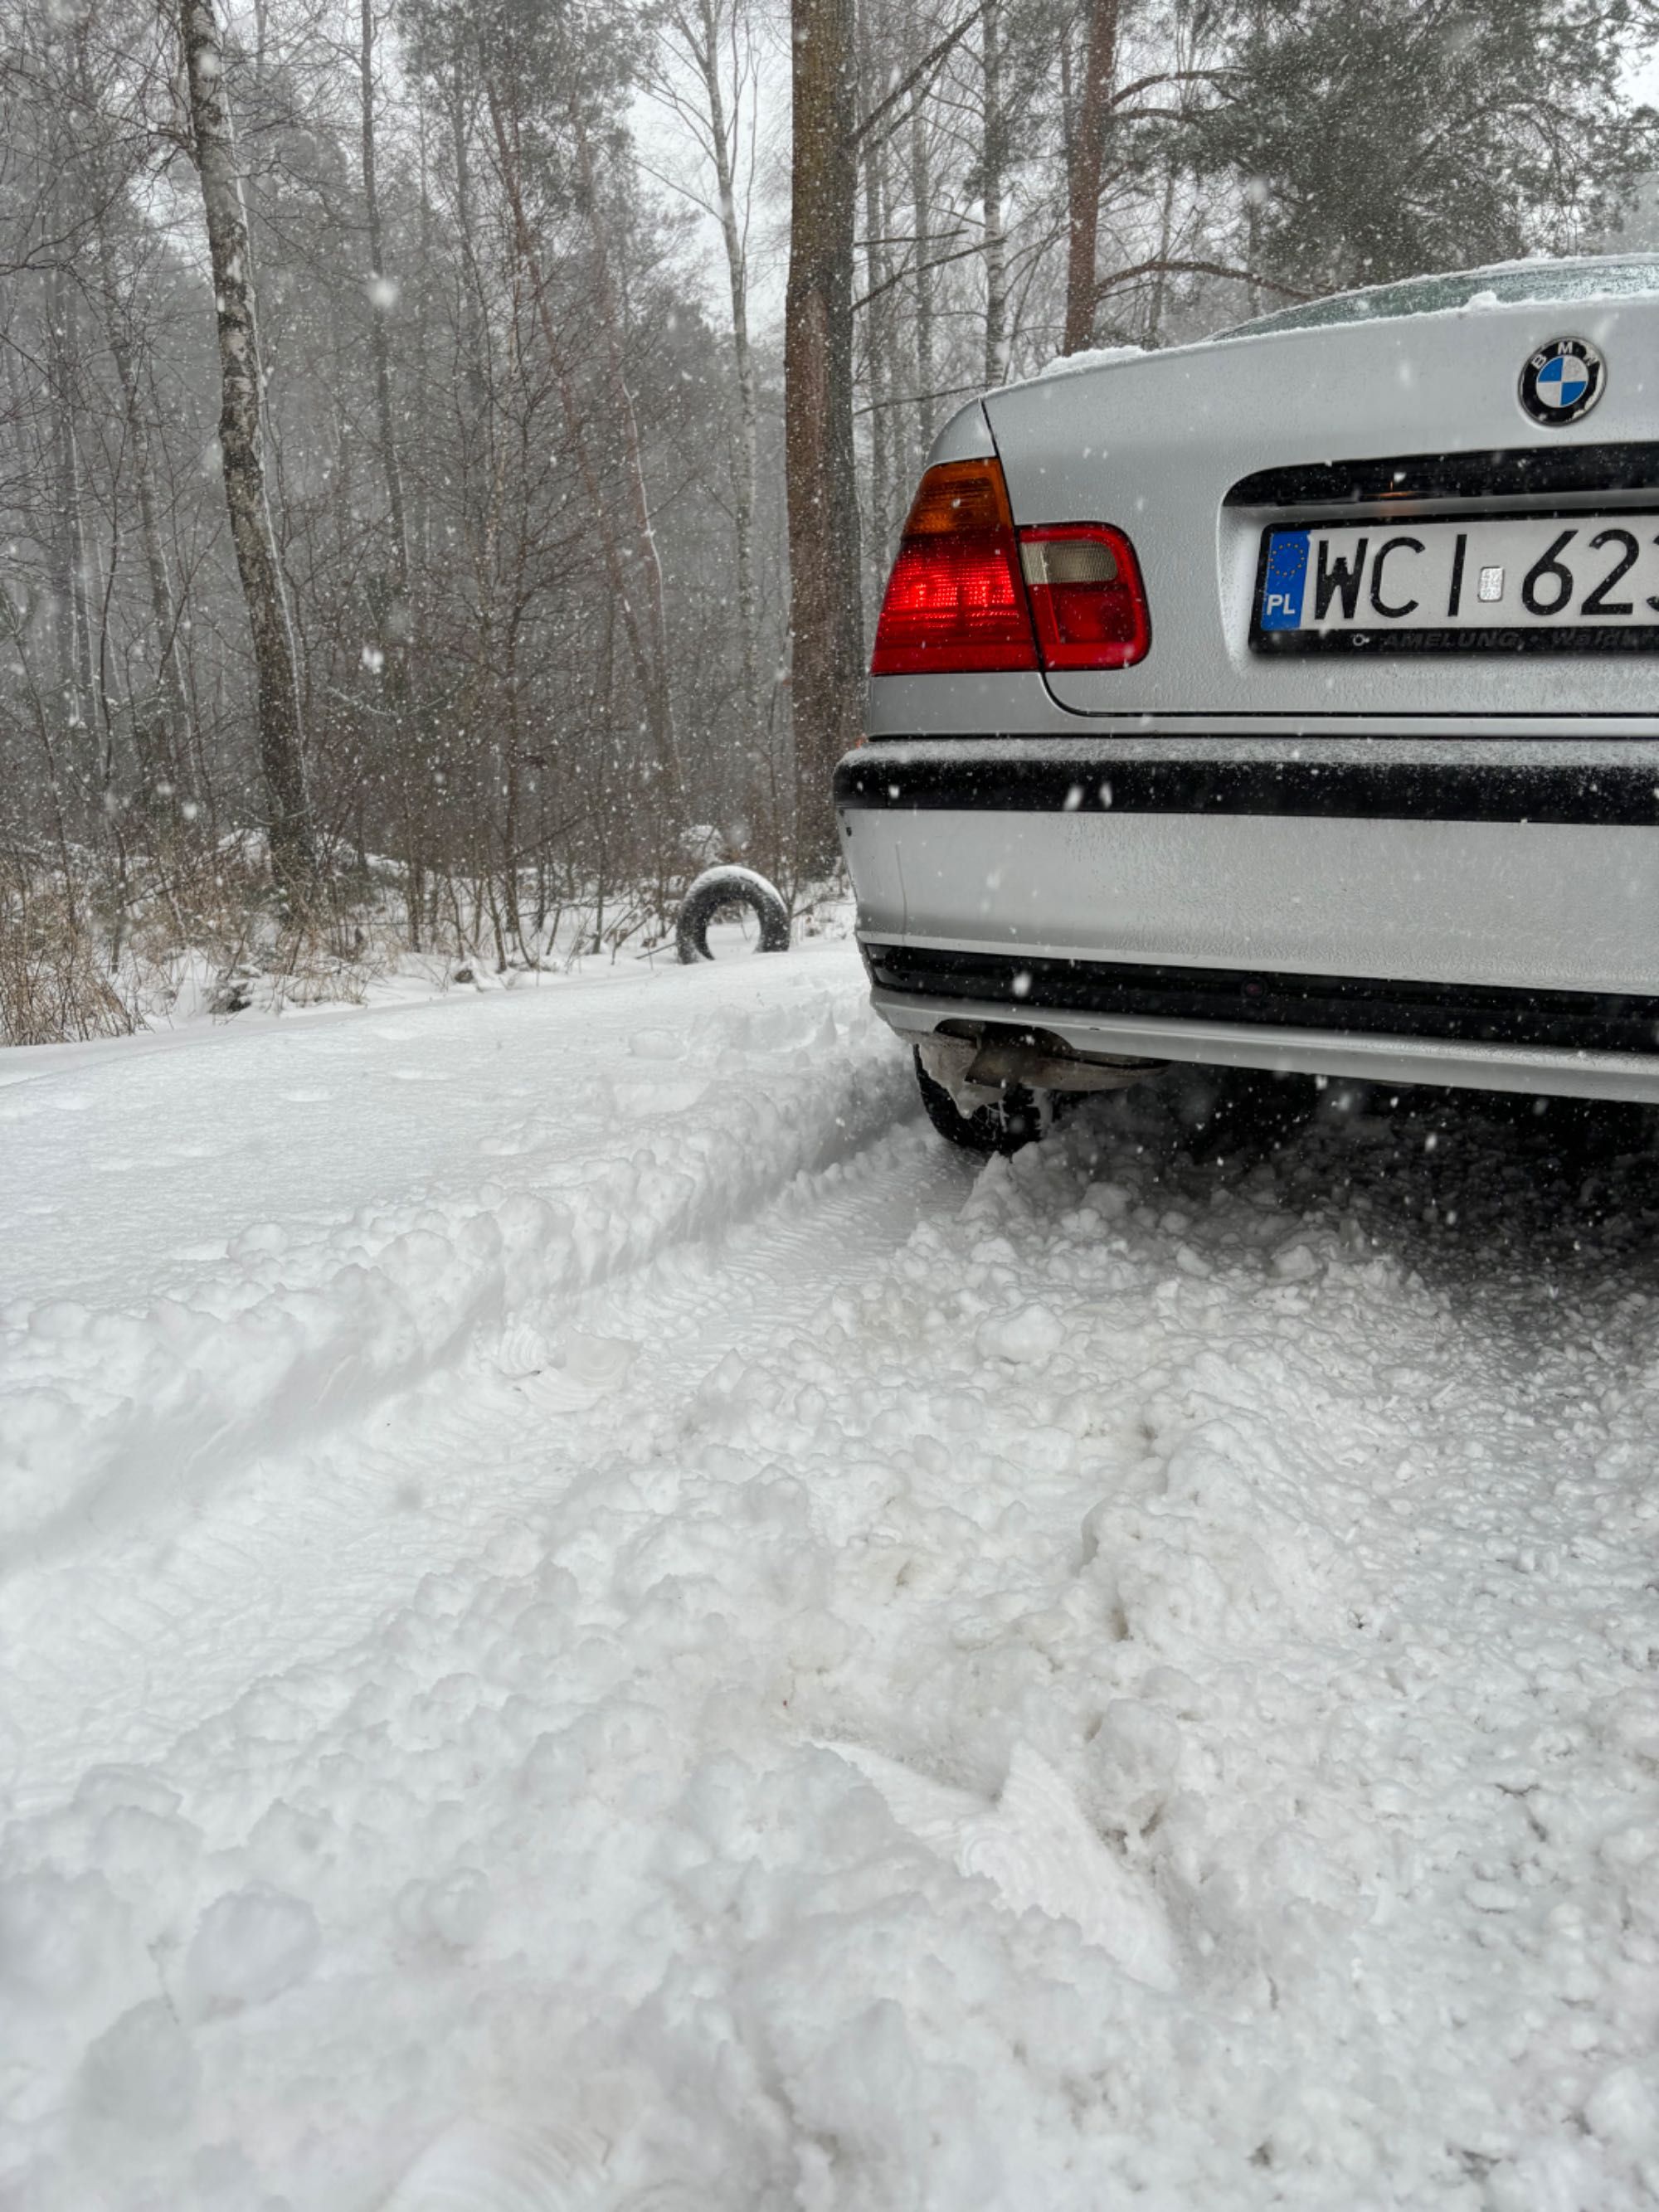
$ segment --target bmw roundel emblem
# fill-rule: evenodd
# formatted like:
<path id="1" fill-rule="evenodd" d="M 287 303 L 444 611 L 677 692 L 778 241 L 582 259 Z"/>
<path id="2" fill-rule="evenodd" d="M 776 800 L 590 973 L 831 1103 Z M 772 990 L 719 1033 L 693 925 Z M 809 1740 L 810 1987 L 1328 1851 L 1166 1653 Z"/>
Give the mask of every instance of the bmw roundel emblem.
<path id="1" fill-rule="evenodd" d="M 1519 397 L 1522 407 L 1534 420 L 1554 427 L 1570 423 L 1587 414 L 1601 398 L 1606 380 L 1605 362 L 1597 348 L 1583 339 L 1569 337 L 1554 339 L 1534 351 L 1528 358 L 1520 377 Z"/>

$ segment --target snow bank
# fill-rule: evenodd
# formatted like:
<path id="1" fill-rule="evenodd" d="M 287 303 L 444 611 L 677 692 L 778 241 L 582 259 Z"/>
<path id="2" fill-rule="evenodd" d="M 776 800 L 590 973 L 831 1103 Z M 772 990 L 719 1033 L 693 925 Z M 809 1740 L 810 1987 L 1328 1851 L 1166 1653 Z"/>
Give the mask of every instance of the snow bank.
<path id="1" fill-rule="evenodd" d="M 197 1500 L 230 1465 L 319 1434 L 531 1310 L 545 1320 L 580 1289 L 755 1210 L 795 1176 L 825 1164 L 908 1109 L 907 1074 L 887 1033 L 867 1015 L 855 958 L 844 945 L 780 961 L 723 963 L 719 980 L 677 975 L 554 985 L 537 995 L 334 1022 L 297 1036 L 220 1034 L 172 1054 L 66 1065 L 0 1091 L 21 1194 L 7 1271 L 17 1288 L 0 1305 L 0 1561 L 82 1527 L 170 1499 Z M 67 1251 L 124 1249 L 120 1218 L 131 1196 L 137 1225 L 119 1271 L 86 1295 L 40 1295 Z M 379 1205 L 319 1208 L 317 1197 L 371 1180 L 367 1161 L 401 1194 Z"/>

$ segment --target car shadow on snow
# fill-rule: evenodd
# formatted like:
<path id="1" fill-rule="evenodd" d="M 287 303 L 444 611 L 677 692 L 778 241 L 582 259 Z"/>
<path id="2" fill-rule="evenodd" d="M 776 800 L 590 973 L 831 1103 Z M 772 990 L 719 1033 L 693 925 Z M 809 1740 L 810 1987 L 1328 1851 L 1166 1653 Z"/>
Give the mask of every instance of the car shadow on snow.
<path id="1" fill-rule="evenodd" d="M 1553 1296 L 1597 1300 L 1659 1292 L 1659 1109 L 1628 1104 L 1437 1088 L 1383 1086 L 1215 1068 L 1173 1069 L 1157 1084 L 1084 1106 L 1066 1137 L 1095 1173 L 1130 1144 L 1163 1188 L 1202 1206 L 1266 1177 L 1281 1206 L 1327 1223 L 1350 1219 L 1372 1244 L 1429 1279 L 1468 1291 L 1534 1292 L 1547 1280 Z"/>

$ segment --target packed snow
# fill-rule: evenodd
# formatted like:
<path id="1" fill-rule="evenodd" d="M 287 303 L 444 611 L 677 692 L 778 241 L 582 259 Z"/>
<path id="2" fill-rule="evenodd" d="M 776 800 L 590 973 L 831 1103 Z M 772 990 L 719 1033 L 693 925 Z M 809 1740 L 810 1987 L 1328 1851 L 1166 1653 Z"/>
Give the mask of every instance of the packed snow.
<path id="1" fill-rule="evenodd" d="M 956 1156 L 920 1123 L 904 1055 L 869 1013 L 849 945 L 798 951 L 72 1052 L 0 1054 L 0 1738 L 10 1814 L 0 1842 L 0 2205 L 26 2212 L 1097 2212 L 1105 2206 L 1620 2212 L 1659 2195 L 1659 1487 L 1655 1487 L 1659 1172 L 1637 1116 L 1414 1095 L 1237 1137 L 1194 1080 L 1091 1103 L 1012 1163 Z"/>

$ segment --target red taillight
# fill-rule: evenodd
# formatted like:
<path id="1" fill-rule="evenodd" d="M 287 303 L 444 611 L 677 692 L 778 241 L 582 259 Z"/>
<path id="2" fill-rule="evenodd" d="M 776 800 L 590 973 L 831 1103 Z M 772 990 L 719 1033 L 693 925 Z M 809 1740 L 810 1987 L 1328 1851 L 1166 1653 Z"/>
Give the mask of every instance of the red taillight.
<path id="1" fill-rule="evenodd" d="M 1043 664 L 1053 670 L 1109 669 L 1131 665 L 1146 657 L 1151 641 L 1149 610 L 1133 548 L 1123 532 L 1104 524 L 1024 527 L 1018 532 L 1024 578 L 1029 592 Z"/>
<path id="2" fill-rule="evenodd" d="M 908 517 L 879 616 L 871 666 L 872 674 L 1100 669 L 1129 666 L 1145 657 L 1152 638 L 1146 599 L 1133 546 L 1121 531 L 1094 523 L 1014 528 L 1000 463 L 988 459 L 940 465 L 927 471 Z"/>
<path id="3" fill-rule="evenodd" d="M 882 606 L 871 664 L 873 675 L 1034 670 L 1039 665 L 1030 615 L 1019 574 L 1018 550 L 1000 467 L 994 459 L 944 464 L 927 471 L 908 517 Z"/>

